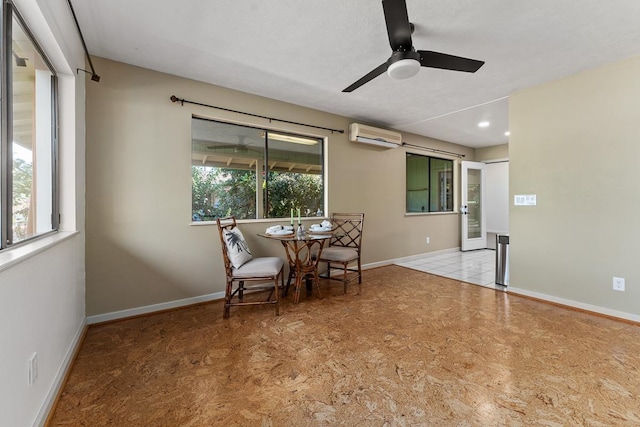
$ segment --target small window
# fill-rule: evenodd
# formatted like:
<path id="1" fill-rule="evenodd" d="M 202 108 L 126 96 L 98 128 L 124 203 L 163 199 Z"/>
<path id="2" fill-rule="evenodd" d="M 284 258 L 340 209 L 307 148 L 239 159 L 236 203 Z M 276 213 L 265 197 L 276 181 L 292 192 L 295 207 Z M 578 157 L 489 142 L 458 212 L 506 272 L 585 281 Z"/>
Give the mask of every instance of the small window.
<path id="1" fill-rule="evenodd" d="M 407 152 L 406 159 L 406 213 L 453 212 L 453 161 L 451 160 L 419 155 Z"/>
<path id="2" fill-rule="evenodd" d="M 192 118 L 192 221 L 210 221 L 216 218 L 233 215 L 238 219 L 279 218 L 289 218 L 292 210 L 296 213 L 299 208 L 302 216 L 324 215 L 323 139 L 197 118 Z"/>
<path id="3" fill-rule="evenodd" d="M 3 170 L 2 227 L 2 248 L 36 237 L 57 229 L 58 224 L 57 201 L 56 142 L 57 117 L 56 76 L 55 71 L 15 9 L 9 2 L 5 2 L 2 12 L 8 25 L 4 27 L 2 35 L 6 68 L 1 73 L 4 79 L 2 123 L 7 125 L 2 130 L 2 147 L 0 156 Z"/>

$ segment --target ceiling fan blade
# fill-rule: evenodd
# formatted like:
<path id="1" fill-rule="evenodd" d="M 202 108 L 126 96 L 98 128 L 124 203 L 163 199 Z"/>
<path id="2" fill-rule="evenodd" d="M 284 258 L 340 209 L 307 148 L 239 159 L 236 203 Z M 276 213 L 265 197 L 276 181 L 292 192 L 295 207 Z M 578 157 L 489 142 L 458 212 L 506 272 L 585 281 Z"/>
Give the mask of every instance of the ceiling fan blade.
<path id="1" fill-rule="evenodd" d="M 411 26 L 409 22 L 407 9 L 405 0 L 383 0 L 382 2 L 390 45 L 393 51 L 404 50 L 412 50 L 411 30 Z"/>
<path id="2" fill-rule="evenodd" d="M 474 73 L 486 62 L 483 61 L 475 60 L 442 53 L 430 51 L 421 51 L 419 50 L 421 66 L 426 67 L 435 68 L 458 71 Z"/>
<path id="3" fill-rule="evenodd" d="M 389 63 L 385 62 L 354 83 L 343 90 L 342 92 L 351 92 L 383 73 L 387 70 L 388 64 Z"/>

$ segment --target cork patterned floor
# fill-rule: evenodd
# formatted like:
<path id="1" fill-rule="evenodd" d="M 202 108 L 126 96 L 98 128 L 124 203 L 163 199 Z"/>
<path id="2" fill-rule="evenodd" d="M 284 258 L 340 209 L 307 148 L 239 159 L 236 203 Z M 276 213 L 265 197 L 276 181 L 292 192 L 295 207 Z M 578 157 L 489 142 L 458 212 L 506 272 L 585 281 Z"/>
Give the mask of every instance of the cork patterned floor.
<path id="1" fill-rule="evenodd" d="M 397 266 L 365 270 L 362 295 L 356 295 L 357 285 L 343 296 L 340 287 L 322 284 L 324 299 L 302 293 L 299 306 L 285 300 L 278 318 L 269 306 L 232 309 L 231 319 L 222 319 L 222 304 L 218 302 L 90 327 L 50 421 L 51 426 L 557 426 L 640 426 L 640 327 Z"/>

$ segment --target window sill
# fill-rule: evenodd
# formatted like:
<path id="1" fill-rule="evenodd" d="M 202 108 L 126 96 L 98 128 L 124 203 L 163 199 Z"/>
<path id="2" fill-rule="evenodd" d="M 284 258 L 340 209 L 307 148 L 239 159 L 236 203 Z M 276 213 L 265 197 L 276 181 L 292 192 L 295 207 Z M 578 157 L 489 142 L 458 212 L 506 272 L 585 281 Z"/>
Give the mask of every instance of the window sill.
<path id="1" fill-rule="evenodd" d="M 285 222 L 289 223 L 290 219 L 289 216 L 285 218 L 275 218 L 253 219 L 247 219 L 237 220 L 237 224 L 243 224 L 266 223 L 280 223 Z M 193 221 L 188 225 L 193 226 L 215 226 L 217 225 L 216 221 Z M 316 221 L 329 220 L 330 218 L 323 216 L 315 216 L 313 217 L 301 217 L 301 221 Z M 297 216 L 294 220 L 297 221 Z"/>
<path id="2" fill-rule="evenodd" d="M 460 212 L 454 211 L 450 211 L 452 212 L 421 212 L 409 213 L 405 213 L 405 217 L 423 216 L 440 215 L 450 215 L 454 214 L 456 215 Z"/>
<path id="3" fill-rule="evenodd" d="M 57 232 L 50 235 L 25 244 L 18 247 L 6 249 L 0 252 L 0 272 L 8 269 L 36 255 L 45 251 L 74 236 L 80 233 L 77 231 L 70 232 Z"/>

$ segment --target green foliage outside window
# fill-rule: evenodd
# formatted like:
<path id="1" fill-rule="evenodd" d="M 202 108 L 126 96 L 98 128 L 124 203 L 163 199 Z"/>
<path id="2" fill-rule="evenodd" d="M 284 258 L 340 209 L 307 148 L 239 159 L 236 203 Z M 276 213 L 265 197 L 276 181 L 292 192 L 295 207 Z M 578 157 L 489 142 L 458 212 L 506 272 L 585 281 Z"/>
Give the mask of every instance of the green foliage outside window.
<path id="1" fill-rule="evenodd" d="M 302 216 L 315 216 L 317 212 L 323 210 L 322 201 L 323 203 L 322 179 L 321 175 L 293 173 L 270 172 L 268 184 L 269 190 L 269 202 L 268 217 L 273 218 L 281 218 L 290 216 L 290 210 L 300 208 Z"/>
<path id="2" fill-rule="evenodd" d="M 14 158 L 13 163 L 13 188 L 12 199 L 14 225 L 13 227 L 14 239 L 18 240 L 22 240 L 28 237 L 27 225 L 31 203 L 33 179 L 33 168 L 31 163 L 19 158 Z"/>
<path id="3" fill-rule="evenodd" d="M 211 221 L 218 217 L 233 215 L 238 219 L 256 219 L 256 171 L 235 169 L 211 168 L 192 166 L 192 220 L 197 221 Z M 302 216 L 312 216 L 323 209 L 322 175 L 281 172 L 269 172 L 263 191 L 269 190 L 264 200 L 268 200 L 267 218 L 289 218 L 291 210 L 300 208 Z"/>

